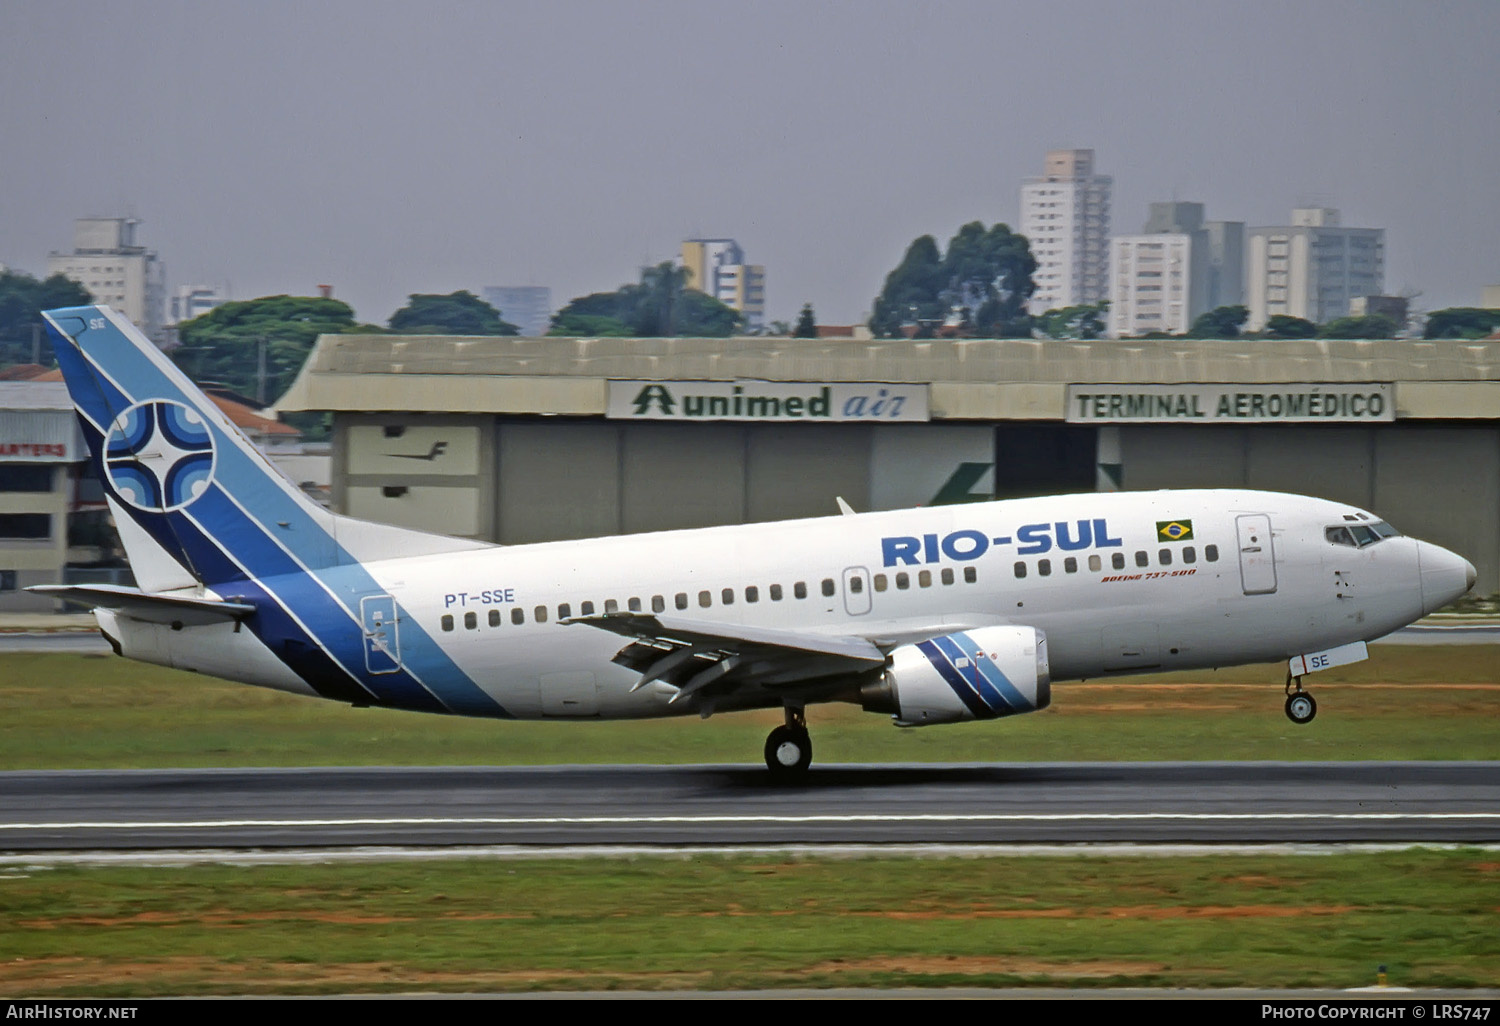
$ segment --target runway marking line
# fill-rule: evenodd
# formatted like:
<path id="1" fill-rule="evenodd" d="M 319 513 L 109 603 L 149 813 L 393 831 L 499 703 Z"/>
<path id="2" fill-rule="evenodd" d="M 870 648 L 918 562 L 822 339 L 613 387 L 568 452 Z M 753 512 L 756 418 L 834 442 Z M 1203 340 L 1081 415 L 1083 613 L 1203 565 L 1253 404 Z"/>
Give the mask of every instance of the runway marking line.
<path id="1" fill-rule="evenodd" d="M 291 819 L 109 822 L 103 821 L 0 823 L 0 830 L 115 830 L 290 827 L 391 826 L 556 826 L 685 824 L 690 825 L 773 823 L 778 824 L 941 822 L 970 823 L 1176 821 L 1199 822 L 1300 821 L 1362 822 L 1367 821 L 1455 821 L 1500 820 L 1500 812 L 1404 813 L 1182 813 L 1160 812 L 1126 813 L 985 814 L 879 814 L 779 816 L 761 815 L 530 817 L 470 817 Z"/>

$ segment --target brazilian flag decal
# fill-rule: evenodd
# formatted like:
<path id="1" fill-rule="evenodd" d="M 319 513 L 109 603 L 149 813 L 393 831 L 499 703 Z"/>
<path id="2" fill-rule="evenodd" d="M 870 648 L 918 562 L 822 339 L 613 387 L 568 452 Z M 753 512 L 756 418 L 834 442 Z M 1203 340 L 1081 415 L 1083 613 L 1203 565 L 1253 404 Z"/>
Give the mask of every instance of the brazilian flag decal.
<path id="1" fill-rule="evenodd" d="M 1191 520 L 1177 520 L 1175 521 L 1157 522 L 1156 526 L 1159 540 L 1173 542 L 1193 540 L 1193 529 Z"/>

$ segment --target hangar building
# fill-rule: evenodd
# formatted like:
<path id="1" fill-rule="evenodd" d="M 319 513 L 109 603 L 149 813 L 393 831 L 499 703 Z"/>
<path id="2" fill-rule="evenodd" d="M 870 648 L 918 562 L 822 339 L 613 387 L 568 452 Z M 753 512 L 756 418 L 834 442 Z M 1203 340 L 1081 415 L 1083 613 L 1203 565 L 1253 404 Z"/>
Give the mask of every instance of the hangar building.
<path id="1" fill-rule="evenodd" d="M 834 514 L 836 496 L 861 510 L 1073 491 L 1183 487 L 1252 487 L 1324 496 L 1372 509 L 1401 529 L 1466 555 L 1479 570 L 1478 593 L 1500 591 L 1500 341 L 1168 340 L 1138 341 L 471 338 L 438 336 L 323 335 L 279 411 L 332 411 L 334 419 L 333 505 L 344 513 L 390 523 L 513 543 Z"/>

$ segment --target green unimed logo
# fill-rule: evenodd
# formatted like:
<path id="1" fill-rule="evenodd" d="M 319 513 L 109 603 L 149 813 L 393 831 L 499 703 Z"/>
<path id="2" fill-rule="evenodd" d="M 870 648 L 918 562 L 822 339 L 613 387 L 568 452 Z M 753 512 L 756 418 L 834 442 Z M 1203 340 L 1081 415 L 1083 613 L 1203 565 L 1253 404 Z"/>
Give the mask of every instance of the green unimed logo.
<path id="1" fill-rule="evenodd" d="M 669 390 L 664 385 L 649 385 L 642 388 L 634 400 L 634 413 L 638 416 L 644 416 L 651 408 L 654 403 L 663 415 L 671 415 L 676 404 Z"/>

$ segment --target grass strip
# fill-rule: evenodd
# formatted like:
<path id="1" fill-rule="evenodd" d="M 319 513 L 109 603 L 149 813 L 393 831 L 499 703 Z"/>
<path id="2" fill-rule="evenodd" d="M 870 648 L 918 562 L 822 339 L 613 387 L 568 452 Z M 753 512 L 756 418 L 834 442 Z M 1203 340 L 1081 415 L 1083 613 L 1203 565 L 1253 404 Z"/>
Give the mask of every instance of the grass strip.
<path id="1" fill-rule="evenodd" d="M 794 987 L 1347 987 L 1373 984 L 1377 966 L 1388 965 L 1391 984 L 1414 987 L 1490 987 L 1500 981 L 1499 859 L 1489 851 L 1414 850 L 1318 856 L 873 858 L 851 861 L 815 858 L 723 857 L 431 862 L 163 868 L 69 867 L 8 872 L 0 881 L 0 993 L 44 997 L 613 989 L 716 989 Z"/>
<path id="2" fill-rule="evenodd" d="M 0 769 L 346 765 L 516 765 L 572 763 L 755 763 L 777 712 L 626 722 L 510 722 L 348 707 L 105 656 L 62 654 L 0 654 Z M 907 730 L 849 705 L 822 705 L 808 709 L 818 763 L 1179 760 L 1447 760 L 1500 758 L 1495 724 L 1500 717 L 1500 645 L 1380 646 L 1368 661 L 1314 675 L 1306 680 L 1319 702 L 1319 717 L 1309 726 L 1293 726 L 1282 713 L 1281 665 L 1056 685 L 1051 708 L 1014 719 Z"/>

